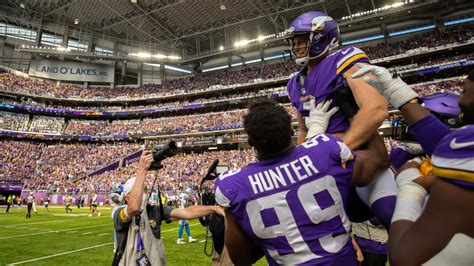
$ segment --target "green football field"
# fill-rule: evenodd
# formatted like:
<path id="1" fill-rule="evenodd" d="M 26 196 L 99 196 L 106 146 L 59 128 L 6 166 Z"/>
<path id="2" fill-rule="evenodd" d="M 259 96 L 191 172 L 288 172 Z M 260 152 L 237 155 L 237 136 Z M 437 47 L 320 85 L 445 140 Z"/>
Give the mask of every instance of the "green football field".
<path id="1" fill-rule="evenodd" d="M 89 207 L 78 209 L 74 207 L 72 213 L 66 215 L 64 207 L 56 206 L 50 206 L 50 212 L 45 212 L 42 206 L 37 206 L 38 214 L 32 214 L 31 219 L 26 219 L 26 208 L 11 208 L 9 214 L 5 214 L 5 208 L 0 208 L 0 265 L 111 265 L 113 257 L 113 227 L 110 208 L 106 207 L 101 208 L 101 217 L 88 217 Z M 210 265 L 211 259 L 204 254 L 205 228 L 200 225 L 199 220 L 190 221 L 191 235 L 199 241 L 182 245 L 176 245 L 177 233 L 179 226 L 177 222 L 162 225 L 162 237 L 164 238 L 165 248 L 168 265 Z M 266 265 L 265 259 L 259 261 L 258 265 Z M 185 239 L 187 234 L 183 233 Z"/>

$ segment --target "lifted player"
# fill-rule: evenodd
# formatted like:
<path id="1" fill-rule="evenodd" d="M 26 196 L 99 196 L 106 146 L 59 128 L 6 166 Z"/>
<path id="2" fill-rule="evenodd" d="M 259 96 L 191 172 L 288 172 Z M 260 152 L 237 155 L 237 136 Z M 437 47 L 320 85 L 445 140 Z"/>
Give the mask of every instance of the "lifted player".
<path id="1" fill-rule="evenodd" d="M 292 105 L 296 108 L 299 127 L 298 144 L 302 143 L 306 138 L 325 132 L 333 134 L 339 137 L 352 149 L 358 149 L 370 139 L 376 139 L 383 144 L 383 139 L 379 136 L 377 129 L 388 115 L 386 100 L 373 88 L 361 79 L 354 79 L 350 76 L 360 68 L 355 63 L 370 63 L 369 59 L 363 51 L 355 47 L 349 46 L 339 49 L 340 35 L 337 23 L 326 14 L 319 12 L 308 12 L 301 15 L 294 20 L 286 32 L 296 63 L 304 68 L 286 84 Z M 363 188 L 357 188 L 357 193 L 360 198 L 372 211 L 388 230 L 395 205 L 396 186 L 393 180 L 394 175 L 388 168 L 384 168 L 385 162 L 378 166 L 381 171 L 377 173 L 374 182 Z M 333 113 L 314 112 L 314 105 L 332 99 L 339 101 L 348 97 L 343 95 L 348 93 L 358 108 L 351 115 L 340 110 Z M 361 222 L 370 219 L 373 215 L 369 212 L 368 217 L 354 218 L 352 214 L 350 219 Z M 349 211 L 355 214 L 363 212 L 358 208 L 352 207 Z M 358 199 L 353 190 L 351 203 Z M 335 106 L 335 101 L 325 109 Z M 383 155 L 387 161 L 389 156 Z M 348 92 L 343 88 L 350 88 Z M 351 116 L 351 122 L 347 118 Z M 342 110 L 344 106 L 340 106 Z"/>

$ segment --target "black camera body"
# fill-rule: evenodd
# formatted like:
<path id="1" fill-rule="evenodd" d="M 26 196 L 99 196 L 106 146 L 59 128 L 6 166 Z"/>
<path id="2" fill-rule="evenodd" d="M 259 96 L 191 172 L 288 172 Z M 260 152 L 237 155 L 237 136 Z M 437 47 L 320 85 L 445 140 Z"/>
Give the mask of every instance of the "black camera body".
<path id="1" fill-rule="evenodd" d="M 154 161 L 151 165 L 149 169 L 150 170 L 159 170 L 163 167 L 161 163 L 161 161 L 167 158 L 175 156 L 177 153 L 177 147 L 175 142 L 174 141 L 170 141 L 164 145 L 159 149 L 154 148 L 151 150 L 153 157 Z"/>

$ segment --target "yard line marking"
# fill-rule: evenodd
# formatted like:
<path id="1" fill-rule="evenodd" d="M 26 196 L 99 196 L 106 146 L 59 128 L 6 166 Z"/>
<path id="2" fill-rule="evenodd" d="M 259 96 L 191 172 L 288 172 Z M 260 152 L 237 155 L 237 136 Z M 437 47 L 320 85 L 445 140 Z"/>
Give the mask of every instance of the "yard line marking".
<path id="1" fill-rule="evenodd" d="M 92 218 L 85 218 L 83 219 L 74 219 L 62 220 L 48 221 L 29 223 L 22 223 L 12 226 L 13 225 L 4 226 L 0 226 L 0 228 L 11 228 L 17 226 L 32 225 L 41 224 L 54 223 L 58 223 L 72 221 L 77 221 L 92 220 Z M 94 219 L 101 218 L 110 218 L 108 217 L 98 217 Z M 26 226 L 25 228 L 27 228 Z"/>
<path id="2" fill-rule="evenodd" d="M 207 240 L 203 240 L 199 241 L 199 243 L 202 243 L 206 241 Z"/>
<path id="3" fill-rule="evenodd" d="M 18 262 L 15 262 L 7 265 L 11 266 L 16 265 L 32 262 L 36 261 L 50 258 L 60 256 L 78 252 L 82 251 L 96 248 L 104 246 L 113 244 L 115 242 L 108 242 L 110 243 L 106 243 L 89 247 L 85 248 L 78 249 L 65 252 L 59 253 L 52 255 L 45 256 L 32 259 Z"/>
<path id="4" fill-rule="evenodd" d="M 65 233 L 68 234 L 79 232 L 77 231 L 70 231 L 68 232 Z"/>
<path id="5" fill-rule="evenodd" d="M 51 231 L 47 232 L 41 232 L 37 233 L 27 234 L 12 236 L 4 237 L 0 237 L 0 240 L 7 239 L 17 238 L 22 237 L 28 236 L 45 234 L 52 233 L 66 232 L 68 231 L 84 229 L 101 227 L 108 226 L 110 227 L 112 225 L 108 224 L 104 224 L 106 225 L 100 225 L 83 227 L 66 229 L 62 230 Z"/>
<path id="6" fill-rule="evenodd" d="M 26 230 L 31 231 L 39 229 L 40 228 L 30 228 Z"/>
<path id="7" fill-rule="evenodd" d="M 86 233 L 82 233 L 82 235 L 88 235 L 93 233 L 91 232 L 84 232 Z"/>
<path id="8" fill-rule="evenodd" d="M 110 234 L 108 233 L 103 233 L 96 236 L 102 236 Z"/>

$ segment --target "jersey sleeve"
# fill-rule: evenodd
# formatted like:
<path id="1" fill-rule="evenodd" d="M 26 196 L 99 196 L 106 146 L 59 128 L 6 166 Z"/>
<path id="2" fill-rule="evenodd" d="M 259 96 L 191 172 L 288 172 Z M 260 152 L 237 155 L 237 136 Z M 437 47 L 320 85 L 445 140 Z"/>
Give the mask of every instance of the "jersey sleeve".
<path id="1" fill-rule="evenodd" d="M 315 148 L 315 154 L 320 161 L 321 157 L 321 148 L 329 155 L 330 161 L 334 161 L 340 164 L 341 168 L 346 168 L 347 162 L 355 160 L 355 154 L 342 140 L 331 134 L 320 134 L 322 135 L 317 135 L 309 139 L 304 143 L 302 145 L 307 148 Z M 323 144 L 325 148 L 317 147 L 319 143 Z"/>
<path id="2" fill-rule="evenodd" d="M 452 132 L 439 142 L 432 155 L 432 164 L 433 174 L 451 183 L 465 187 L 474 188 L 474 125 L 469 125 Z"/>
<path id="3" fill-rule="evenodd" d="M 336 74 L 342 74 L 349 69 L 354 65 L 357 63 L 362 63 L 362 62 L 371 64 L 370 63 L 370 61 L 367 55 L 360 49 L 355 47 L 349 46 L 343 48 L 337 52 L 336 69 Z"/>
<path id="4" fill-rule="evenodd" d="M 232 207 L 232 203 L 236 196 L 238 191 L 236 184 L 233 181 L 233 176 L 239 173 L 241 169 L 237 169 L 235 170 L 230 170 L 223 173 L 216 179 L 214 190 L 216 203 L 221 206 L 229 208 Z"/>

